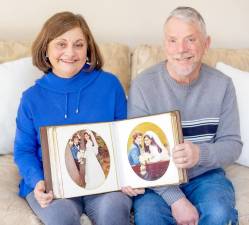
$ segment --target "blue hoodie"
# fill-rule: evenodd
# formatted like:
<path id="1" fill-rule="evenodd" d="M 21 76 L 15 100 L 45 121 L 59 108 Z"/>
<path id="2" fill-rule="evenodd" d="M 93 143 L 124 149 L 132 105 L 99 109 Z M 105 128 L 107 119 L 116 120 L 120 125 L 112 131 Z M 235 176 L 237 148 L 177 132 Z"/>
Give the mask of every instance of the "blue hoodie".
<path id="1" fill-rule="evenodd" d="M 16 124 L 16 133 L 14 147 L 14 158 L 19 170 L 22 179 L 21 179 L 19 195 L 25 197 L 33 190 L 37 182 L 44 179 L 42 163 L 42 156 L 40 140 L 40 133 L 39 128 L 42 126 L 97 122 L 104 122 L 122 119 L 125 119 L 127 115 L 125 94 L 121 85 L 117 78 L 111 74 L 98 69 L 91 72 L 84 72 L 83 70 L 71 78 L 61 78 L 52 73 L 45 74 L 42 78 L 36 81 L 35 85 L 26 90 L 22 96 L 17 115 Z"/>

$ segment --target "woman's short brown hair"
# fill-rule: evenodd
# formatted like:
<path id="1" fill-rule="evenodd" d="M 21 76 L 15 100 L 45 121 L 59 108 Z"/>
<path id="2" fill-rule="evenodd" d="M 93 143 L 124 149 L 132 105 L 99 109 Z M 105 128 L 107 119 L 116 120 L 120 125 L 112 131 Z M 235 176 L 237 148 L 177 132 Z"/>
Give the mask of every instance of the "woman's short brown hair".
<path id="1" fill-rule="evenodd" d="M 87 56 L 89 65 L 90 65 L 87 71 L 91 71 L 94 69 L 101 69 L 103 65 L 103 60 L 98 47 L 87 24 L 85 20 L 82 16 L 78 14 L 74 14 L 70 12 L 61 12 L 56 14 L 51 17 L 46 21 L 37 37 L 33 43 L 31 51 L 32 51 L 32 56 L 33 64 L 45 73 L 47 73 L 51 70 L 52 66 L 48 59 L 46 55 L 47 53 L 48 44 L 57 37 L 70 30 L 76 27 L 80 27 L 86 39 L 87 43 Z"/>

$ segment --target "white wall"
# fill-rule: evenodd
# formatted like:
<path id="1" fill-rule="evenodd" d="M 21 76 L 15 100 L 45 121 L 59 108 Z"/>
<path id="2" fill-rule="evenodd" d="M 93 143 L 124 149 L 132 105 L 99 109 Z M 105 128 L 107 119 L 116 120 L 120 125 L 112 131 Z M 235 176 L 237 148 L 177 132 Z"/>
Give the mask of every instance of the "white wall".
<path id="1" fill-rule="evenodd" d="M 0 40 L 33 40 L 40 29 L 45 20 L 56 12 L 67 10 L 83 14 L 95 36 L 97 41 L 106 42 L 114 41 L 127 44 L 133 46 L 143 43 L 155 43 L 160 44 L 162 39 L 162 27 L 166 17 L 176 7 L 182 5 L 191 6 L 200 11 L 206 21 L 208 32 L 212 38 L 212 47 L 243 48 L 249 48 L 249 0 L 87 0 L 0 0 L 1 5 L 0 10 Z"/>

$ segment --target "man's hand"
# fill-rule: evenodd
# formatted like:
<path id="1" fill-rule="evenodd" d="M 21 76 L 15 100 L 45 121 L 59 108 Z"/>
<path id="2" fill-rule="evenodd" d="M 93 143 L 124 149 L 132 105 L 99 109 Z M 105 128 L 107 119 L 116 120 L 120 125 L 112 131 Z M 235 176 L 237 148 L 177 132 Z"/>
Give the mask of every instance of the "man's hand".
<path id="1" fill-rule="evenodd" d="M 49 203 L 53 200 L 53 194 L 51 190 L 49 193 L 45 193 L 45 184 L 44 180 L 40 180 L 36 185 L 34 189 L 34 195 L 37 201 L 40 205 L 43 208 L 47 207 Z"/>
<path id="2" fill-rule="evenodd" d="M 178 225 L 198 225 L 199 217 L 197 209 L 184 197 L 175 202 L 171 205 L 172 214 L 176 221 Z"/>
<path id="3" fill-rule="evenodd" d="M 127 187 L 123 187 L 121 188 L 122 192 L 126 194 L 131 197 L 136 196 L 140 194 L 144 194 L 145 190 L 144 188 L 140 188 L 134 189 L 132 187 L 128 186 Z"/>
<path id="4" fill-rule="evenodd" d="M 175 163 L 178 168 L 191 168 L 195 166 L 198 163 L 199 159 L 200 150 L 199 146 L 188 141 L 186 141 L 182 144 L 179 144 L 174 147 L 173 152 L 173 159 Z"/>

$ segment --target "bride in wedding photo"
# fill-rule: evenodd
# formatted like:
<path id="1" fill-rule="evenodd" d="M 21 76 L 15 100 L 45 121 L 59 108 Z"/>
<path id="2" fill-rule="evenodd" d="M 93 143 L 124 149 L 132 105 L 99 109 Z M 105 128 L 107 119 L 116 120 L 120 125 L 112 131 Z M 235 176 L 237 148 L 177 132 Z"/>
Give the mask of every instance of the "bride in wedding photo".
<path id="1" fill-rule="evenodd" d="M 86 129 L 83 133 L 83 143 L 85 150 L 84 156 L 85 160 L 85 180 L 86 184 L 85 188 L 88 189 L 94 189 L 98 187 L 105 182 L 105 175 L 101 166 L 96 156 L 97 156 L 98 152 L 98 145 L 94 135 L 92 131 Z"/>
<path id="2" fill-rule="evenodd" d="M 151 158 L 150 157 L 150 162 L 158 162 L 162 160 L 166 160 L 166 161 L 170 160 L 169 155 L 169 153 L 167 149 L 161 142 L 158 136 L 152 131 L 146 131 L 143 137 L 144 143 L 144 150 L 145 152 L 150 154 Z"/>

